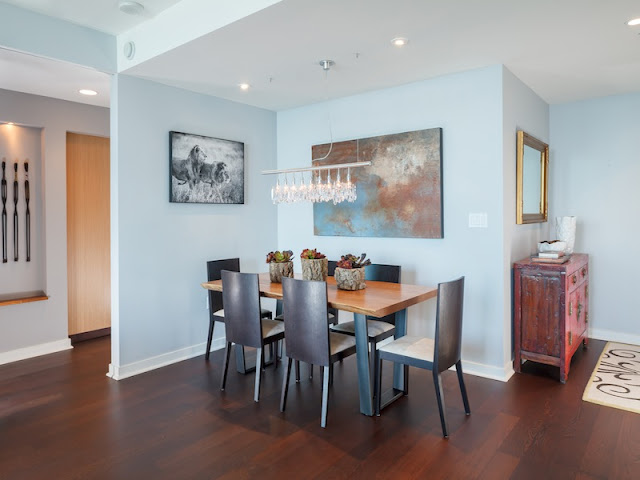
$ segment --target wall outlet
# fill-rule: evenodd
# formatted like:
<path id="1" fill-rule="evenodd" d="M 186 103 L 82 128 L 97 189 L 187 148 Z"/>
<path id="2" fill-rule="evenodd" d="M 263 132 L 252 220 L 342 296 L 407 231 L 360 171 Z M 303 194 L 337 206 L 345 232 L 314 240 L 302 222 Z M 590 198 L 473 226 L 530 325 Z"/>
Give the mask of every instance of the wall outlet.
<path id="1" fill-rule="evenodd" d="M 482 212 L 480 213 L 469 213 L 469 228 L 487 228 L 487 212 Z"/>

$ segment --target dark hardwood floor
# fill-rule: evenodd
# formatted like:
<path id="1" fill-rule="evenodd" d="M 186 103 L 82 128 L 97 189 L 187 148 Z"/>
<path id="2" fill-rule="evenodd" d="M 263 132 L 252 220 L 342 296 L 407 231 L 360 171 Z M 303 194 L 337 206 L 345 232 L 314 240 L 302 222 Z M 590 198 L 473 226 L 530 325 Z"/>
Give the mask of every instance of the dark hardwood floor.
<path id="1" fill-rule="evenodd" d="M 469 375 L 465 376 L 473 415 L 465 417 L 454 371 L 445 373 L 444 385 L 451 432 L 449 440 L 442 439 L 435 396 L 429 372 L 411 369 L 410 395 L 384 410 L 381 417 L 371 418 L 359 414 L 354 356 L 337 365 L 331 394 L 327 429 L 320 428 L 321 376 L 290 386 L 287 412 L 278 412 L 282 369 L 266 368 L 260 403 L 253 403 L 253 374 L 242 376 L 230 370 L 225 393 L 218 390 L 223 352 L 214 352 L 209 364 L 202 356 L 118 382 L 104 376 L 111 356 L 108 337 L 78 343 L 73 350 L 0 366 L 0 479 L 176 479 L 315 478 L 338 479 L 368 478 L 539 479 L 640 479 L 640 415 L 582 402 L 582 393 L 605 342 L 592 341 L 588 349 L 577 351 L 566 385 L 557 382 L 558 369 L 526 363 L 523 374 L 516 375 L 506 384 Z"/>

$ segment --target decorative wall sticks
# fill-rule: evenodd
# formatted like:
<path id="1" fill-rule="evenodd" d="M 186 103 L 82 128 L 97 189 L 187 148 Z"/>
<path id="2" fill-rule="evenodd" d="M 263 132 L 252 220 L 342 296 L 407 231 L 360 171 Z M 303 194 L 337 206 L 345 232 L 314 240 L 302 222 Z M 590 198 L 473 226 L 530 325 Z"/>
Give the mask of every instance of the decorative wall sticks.
<path id="1" fill-rule="evenodd" d="M 14 165 L 14 180 L 13 184 L 14 192 L 13 190 L 14 208 L 14 214 L 13 218 L 14 224 L 14 261 L 18 261 L 19 256 L 18 255 L 19 250 L 18 245 L 18 188 L 18 166 L 17 161 Z"/>
<path id="2" fill-rule="evenodd" d="M 28 161 L 25 161 L 24 168 L 25 166 L 25 202 L 26 206 L 25 215 L 26 225 L 25 229 L 26 247 L 26 261 L 29 262 L 30 260 L 30 211 L 29 207 L 30 195 L 29 179 L 28 170 Z"/>
<path id="3" fill-rule="evenodd" d="M 2 263 L 7 263 L 9 246 L 8 237 L 8 220 L 7 201 L 8 197 L 7 162 L 4 156 L 2 159 L 1 197 L 2 205 L 1 224 L 2 246 Z M 25 208 L 24 212 L 25 218 L 25 233 L 26 261 L 31 262 L 31 221 L 30 198 L 29 161 L 27 158 L 24 163 L 24 190 Z M 19 163 L 17 160 L 13 165 L 14 174 L 13 187 L 13 202 L 14 206 L 13 219 L 13 260 L 17 262 L 19 259 L 19 214 L 18 210 L 19 196 Z"/>
<path id="4" fill-rule="evenodd" d="M 5 158 L 3 158 L 2 165 L 1 195 L 2 203 L 2 243 L 3 263 L 7 263 L 7 252 L 8 248 L 7 243 L 7 212 L 6 208 L 7 194 L 7 183 L 5 171 L 6 167 L 6 163 Z"/>

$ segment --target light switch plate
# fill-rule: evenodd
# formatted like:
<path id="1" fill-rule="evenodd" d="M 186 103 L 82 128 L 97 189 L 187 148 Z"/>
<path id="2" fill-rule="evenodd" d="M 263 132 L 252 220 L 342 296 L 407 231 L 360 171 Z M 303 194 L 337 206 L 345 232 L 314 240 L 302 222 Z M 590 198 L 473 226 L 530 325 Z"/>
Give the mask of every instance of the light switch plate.
<path id="1" fill-rule="evenodd" d="M 482 212 L 480 213 L 469 213 L 469 228 L 487 228 L 487 212 Z"/>

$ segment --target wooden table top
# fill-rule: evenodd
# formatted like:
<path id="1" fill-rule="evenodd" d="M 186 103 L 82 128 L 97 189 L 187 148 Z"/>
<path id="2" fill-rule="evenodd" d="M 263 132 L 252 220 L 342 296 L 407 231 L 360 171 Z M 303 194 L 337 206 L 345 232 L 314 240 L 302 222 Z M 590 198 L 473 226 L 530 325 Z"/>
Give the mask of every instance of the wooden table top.
<path id="1" fill-rule="evenodd" d="M 340 310 L 378 317 L 382 317 L 437 296 L 437 287 L 431 287 L 407 284 L 400 284 L 372 281 L 366 281 L 366 288 L 358 291 L 347 291 L 337 289 L 334 277 L 327 277 L 327 290 L 329 306 Z M 282 299 L 282 283 L 271 283 L 268 273 L 260 273 L 259 277 L 260 291 L 262 295 L 269 298 Z M 201 283 L 206 290 L 222 291 L 222 280 Z M 295 278 L 302 278 L 297 274 Z"/>

